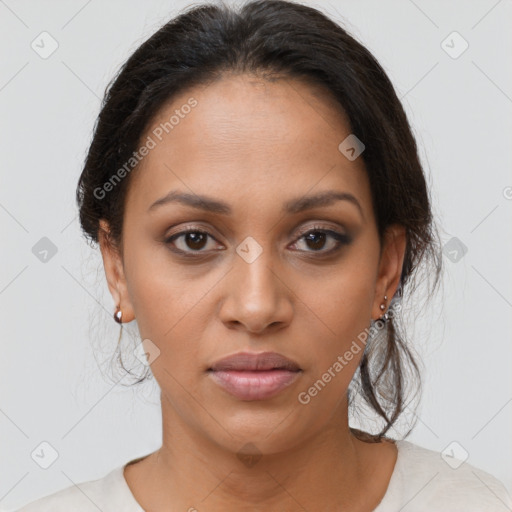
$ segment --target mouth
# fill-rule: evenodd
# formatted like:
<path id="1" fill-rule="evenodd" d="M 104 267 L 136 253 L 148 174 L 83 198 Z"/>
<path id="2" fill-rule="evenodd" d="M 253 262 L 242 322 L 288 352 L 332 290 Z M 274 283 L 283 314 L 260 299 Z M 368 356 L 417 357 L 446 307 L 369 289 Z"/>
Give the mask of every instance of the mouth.
<path id="1" fill-rule="evenodd" d="M 301 369 L 296 362 L 280 354 L 273 352 L 254 353 L 246 352 L 241 352 L 221 359 L 214 363 L 208 370 L 211 371 L 257 371 L 278 370 L 299 371 Z"/>
<path id="2" fill-rule="evenodd" d="M 242 352 L 215 362 L 207 371 L 212 380 L 228 393 L 236 398 L 247 401 L 268 399 L 274 397 L 293 383 L 303 371 L 295 362 L 279 354 L 272 352 L 256 354 Z"/>

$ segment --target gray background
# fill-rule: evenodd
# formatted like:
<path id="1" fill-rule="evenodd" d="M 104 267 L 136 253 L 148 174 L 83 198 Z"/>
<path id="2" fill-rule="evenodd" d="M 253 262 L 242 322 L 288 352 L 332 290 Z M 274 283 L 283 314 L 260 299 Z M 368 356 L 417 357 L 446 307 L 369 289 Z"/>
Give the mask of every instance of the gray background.
<path id="1" fill-rule="evenodd" d="M 188 1 L 0 1 L 0 83 L 1 153 L 0 222 L 2 238 L 0 281 L 1 348 L 0 369 L 0 507 L 9 510 L 74 483 L 100 477 L 113 468 L 159 447 L 161 431 L 158 388 L 152 380 L 136 391 L 122 386 L 130 381 L 118 375 L 109 381 L 100 370 L 108 371 L 109 357 L 117 342 L 118 328 L 111 317 L 114 305 L 106 287 L 99 251 L 87 247 L 78 228 L 74 199 L 75 188 L 105 86 L 130 53 Z M 333 1 L 310 2 L 335 18 L 374 53 L 392 80 L 410 118 L 432 189 L 435 211 L 446 246 L 444 288 L 433 304 L 414 313 L 417 321 L 410 325 L 410 335 L 425 367 L 424 392 L 417 425 L 409 440 L 440 452 L 456 440 L 456 456 L 462 447 L 468 454 L 468 462 L 499 477 L 512 493 L 512 399 L 511 378 L 512 346 L 511 225 L 512 198 L 511 153 L 512 118 L 511 1 Z M 60 455 L 48 469 L 42 469 L 30 456 L 46 440 Z M 45 30 L 59 45 L 55 52 L 44 60 L 30 45 Z M 46 236 L 58 251 L 43 263 L 38 243 Z M 467 50 L 456 58 L 449 56 L 463 47 L 451 32 L 456 31 L 470 44 Z M 461 243 L 468 249 L 462 258 Z"/>

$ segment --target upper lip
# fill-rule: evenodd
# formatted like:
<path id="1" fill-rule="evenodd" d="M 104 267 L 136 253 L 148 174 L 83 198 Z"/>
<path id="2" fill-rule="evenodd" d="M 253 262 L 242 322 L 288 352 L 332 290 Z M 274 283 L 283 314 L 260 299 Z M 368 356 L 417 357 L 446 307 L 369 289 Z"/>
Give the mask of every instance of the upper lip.
<path id="1" fill-rule="evenodd" d="M 285 369 L 291 371 L 299 371 L 300 369 L 296 362 L 282 355 L 275 352 L 249 353 L 251 352 L 240 352 L 221 359 L 215 362 L 209 369 L 215 371 L 242 370 L 260 370 Z"/>

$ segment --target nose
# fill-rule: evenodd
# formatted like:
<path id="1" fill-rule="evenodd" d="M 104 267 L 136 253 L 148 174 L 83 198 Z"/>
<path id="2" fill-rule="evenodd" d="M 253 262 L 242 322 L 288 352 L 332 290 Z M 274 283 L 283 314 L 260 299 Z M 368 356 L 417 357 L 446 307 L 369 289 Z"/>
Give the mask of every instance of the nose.
<path id="1" fill-rule="evenodd" d="M 253 262 L 237 255 L 234 260 L 234 266 L 226 277 L 225 286 L 225 297 L 219 312 L 222 321 L 229 329 L 242 329 L 254 334 L 278 330 L 288 325 L 291 321 L 293 314 L 293 293 L 283 274 L 276 265 L 272 265 L 270 251 L 263 251 Z"/>

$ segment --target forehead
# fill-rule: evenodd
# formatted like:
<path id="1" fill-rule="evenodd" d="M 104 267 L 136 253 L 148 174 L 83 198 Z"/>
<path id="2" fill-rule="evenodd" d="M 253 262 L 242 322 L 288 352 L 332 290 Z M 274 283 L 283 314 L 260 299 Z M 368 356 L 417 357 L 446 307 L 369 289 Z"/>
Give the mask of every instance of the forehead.
<path id="1" fill-rule="evenodd" d="M 129 191 L 129 202 L 140 208 L 147 206 L 170 190 L 177 189 L 191 193 L 207 193 L 214 196 L 243 201 L 263 197 L 283 198 L 285 190 L 292 196 L 333 188 L 353 193 L 363 203 L 369 201 L 369 187 L 362 157 L 350 162 L 337 147 L 351 132 L 348 117 L 325 89 L 291 78 L 268 81 L 249 75 L 231 75 L 210 84 L 190 88 L 163 106 L 152 120 L 142 139 L 143 143 L 151 137 L 154 146 L 142 160 L 134 173 Z"/>

